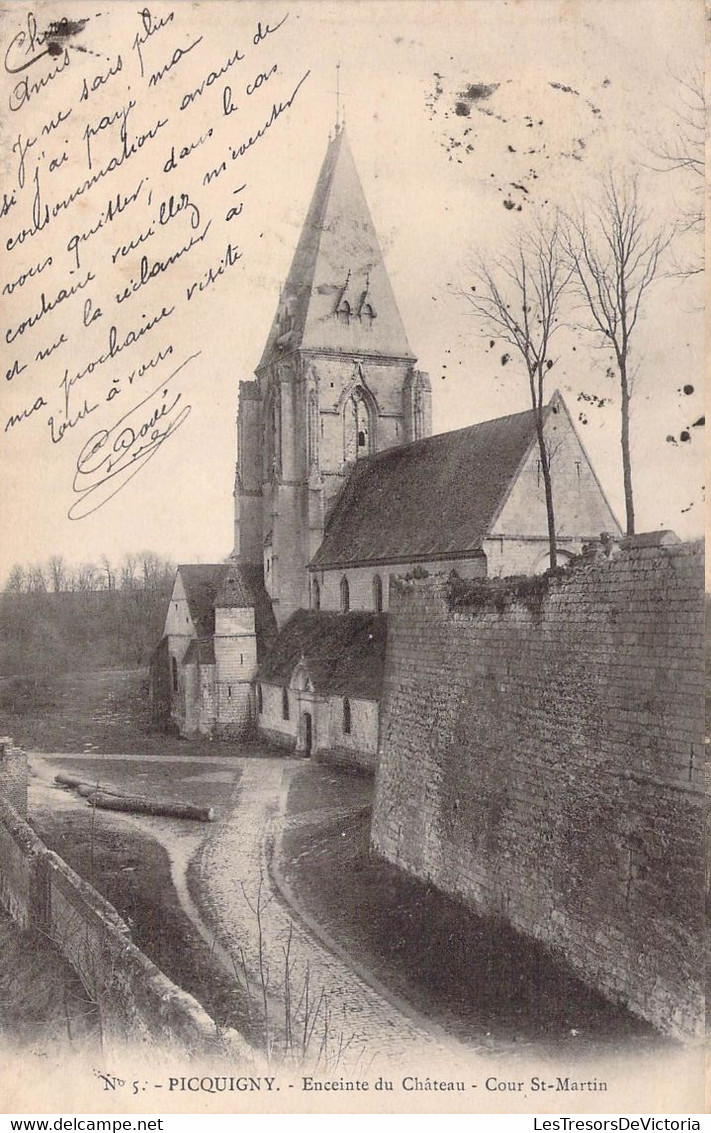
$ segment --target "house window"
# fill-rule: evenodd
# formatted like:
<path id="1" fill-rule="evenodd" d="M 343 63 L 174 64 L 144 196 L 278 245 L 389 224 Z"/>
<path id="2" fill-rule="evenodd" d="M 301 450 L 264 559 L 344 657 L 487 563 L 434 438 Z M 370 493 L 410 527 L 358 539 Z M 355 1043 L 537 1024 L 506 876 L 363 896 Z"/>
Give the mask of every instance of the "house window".
<path id="1" fill-rule="evenodd" d="M 172 657 L 172 680 L 173 692 L 177 694 L 179 687 L 178 667 L 176 657 Z"/>
<path id="2" fill-rule="evenodd" d="M 318 580 L 314 578 L 312 581 L 312 607 L 316 612 L 320 611 L 320 588 Z"/>
<path id="3" fill-rule="evenodd" d="M 282 716 L 283 720 L 288 721 L 289 719 L 289 703 L 288 690 L 285 686 L 282 690 Z"/>
<path id="4" fill-rule="evenodd" d="M 262 688 L 261 684 L 257 684 L 257 701 L 258 713 L 261 714 L 263 713 L 263 695 Z"/>
<path id="5" fill-rule="evenodd" d="M 349 584 L 347 578 L 344 576 L 341 581 L 340 586 L 341 612 L 348 613 L 350 609 Z"/>
<path id="6" fill-rule="evenodd" d="M 228 699 L 231 699 L 232 695 L 232 686 L 228 684 L 227 689 L 227 695 Z"/>
<path id="7" fill-rule="evenodd" d="M 379 574 L 375 574 L 373 580 L 373 607 L 376 613 L 381 613 L 383 609 L 383 590 L 381 578 Z"/>
<path id="8" fill-rule="evenodd" d="M 344 734 L 349 735 L 351 734 L 351 708 L 349 698 L 345 697 L 343 701 L 343 723 L 342 730 Z"/>

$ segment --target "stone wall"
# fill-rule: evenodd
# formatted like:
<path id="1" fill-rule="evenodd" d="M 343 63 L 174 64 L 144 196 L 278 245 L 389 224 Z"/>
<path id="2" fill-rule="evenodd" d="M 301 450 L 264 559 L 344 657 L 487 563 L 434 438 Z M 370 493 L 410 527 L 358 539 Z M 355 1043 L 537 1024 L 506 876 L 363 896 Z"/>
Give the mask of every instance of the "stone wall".
<path id="1" fill-rule="evenodd" d="M 393 584 L 372 839 L 375 851 L 487 915 L 498 916 L 563 953 L 585 980 L 669 1033 L 686 1039 L 703 1033 L 703 953 L 707 771 L 703 743 L 703 562 L 701 546 L 664 545 L 664 537 L 639 537 L 615 555 L 574 562 L 556 577 L 460 583 L 456 593 L 444 579 Z"/>
<path id="2" fill-rule="evenodd" d="M 27 814 L 28 788 L 28 778 L 27 757 L 24 750 L 14 745 L 12 739 L 8 737 L 0 737 L 0 797 L 8 800 L 21 817 L 25 818 Z"/>
<path id="3" fill-rule="evenodd" d="M 134 1047 L 173 1049 L 183 1057 L 206 1059 L 219 1053 L 249 1065 L 255 1054 L 236 1030 L 221 1031 L 194 997 L 177 987 L 133 944 L 129 930 L 114 908 L 54 853 L 50 851 L 8 801 L 0 795 L 0 904 L 18 925 L 39 929 L 76 971 L 101 1014 L 103 1051 L 120 1048 L 127 1040 Z"/>

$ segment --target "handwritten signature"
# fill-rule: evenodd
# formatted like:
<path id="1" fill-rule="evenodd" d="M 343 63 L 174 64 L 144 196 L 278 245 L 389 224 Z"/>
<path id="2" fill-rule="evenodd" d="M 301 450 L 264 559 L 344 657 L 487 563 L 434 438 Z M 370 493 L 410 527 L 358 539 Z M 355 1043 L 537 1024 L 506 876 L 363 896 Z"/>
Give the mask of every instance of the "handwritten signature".
<path id="1" fill-rule="evenodd" d="M 127 413 L 110 430 L 100 429 L 85 444 L 78 458 L 72 489 L 79 497 L 68 510 L 68 518 L 78 520 L 86 517 L 105 505 L 136 475 L 185 421 L 191 410 L 191 406 L 183 403 L 183 393 L 170 390 L 170 384 L 202 351 L 198 351 L 190 356 L 148 395 Z"/>

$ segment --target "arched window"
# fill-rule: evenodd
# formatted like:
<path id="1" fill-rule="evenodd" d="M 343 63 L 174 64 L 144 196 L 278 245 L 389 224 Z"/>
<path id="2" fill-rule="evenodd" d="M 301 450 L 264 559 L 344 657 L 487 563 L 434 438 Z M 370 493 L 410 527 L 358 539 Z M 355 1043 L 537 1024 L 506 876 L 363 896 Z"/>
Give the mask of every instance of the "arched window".
<path id="1" fill-rule="evenodd" d="M 318 581 L 315 577 L 312 581 L 312 609 L 317 612 L 320 611 L 320 586 Z"/>
<path id="2" fill-rule="evenodd" d="M 344 734 L 349 735 L 351 734 L 351 708 L 349 698 L 345 697 L 343 701 L 343 713 L 342 730 Z"/>
<path id="3" fill-rule="evenodd" d="M 350 323 L 351 309 L 350 305 L 346 299 L 341 304 L 338 310 L 338 315 L 339 321 L 347 325 Z"/>
<path id="4" fill-rule="evenodd" d="M 173 692 L 177 693 L 179 689 L 179 683 L 178 666 L 176 658 L 172 656 L 172 680 Z"/>
<path id="5" fill-rule="evenodd" d="M 369 409 L 363 389 L 358 386 L 344 404 L 344 461 L 350 462 L 369 455 L 371 451 L 371 426 Z"/>
<path id="6" fill-rule="evenodd" d="M 373 607 L 376 613 L 381 613 L 383 609 L 383 588 L 381 578 L 379 574 L 375 574 L 373 578 Z"/>
<path id="7" fill-rule="evenodd" d="M 341 581 L 340 588 L 341 612 L 348 613 L 350 609 L 349 584 L 347 578 L 344 576 Z"/>
<path id="8" fill-rule="evenodd" d="M 375 314 L 371 305 L 367 303 L 363 306 L 361 314 L 362 324 L 365 330 L 371 331 Z"/>
<path id="9" fill-rule="evenodd" d="M 282 716 L 283 720 L 288 721 L 289 719 L 289 702 L 288 689 L 285 687 L 283 687 L 282 692 Z"/>
<path id="10" fill-rule="evenodd" d="M 257 684 L 257 701 L 258 713 L 261 714 L 263 713 L 263 695 L 262 688 L 261 684 Z"/>

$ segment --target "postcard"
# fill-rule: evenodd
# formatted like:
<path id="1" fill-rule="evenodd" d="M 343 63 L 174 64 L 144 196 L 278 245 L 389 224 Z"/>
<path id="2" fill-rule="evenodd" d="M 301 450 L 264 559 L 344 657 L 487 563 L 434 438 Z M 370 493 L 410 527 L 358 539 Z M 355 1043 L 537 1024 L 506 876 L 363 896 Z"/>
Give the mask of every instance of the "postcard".
<path id="1" fill-rule="evenodd" d="M 703 728 L 705 12 L 698 0 L 71 0 L 18 0 L 1 8 L 3 374 L 0 419 L 0 870 L 2 1106 L 6 1113 L 700 1113 L 703 1109 L 705 827 L 708 785 Z"/>

